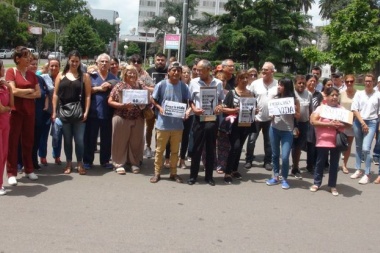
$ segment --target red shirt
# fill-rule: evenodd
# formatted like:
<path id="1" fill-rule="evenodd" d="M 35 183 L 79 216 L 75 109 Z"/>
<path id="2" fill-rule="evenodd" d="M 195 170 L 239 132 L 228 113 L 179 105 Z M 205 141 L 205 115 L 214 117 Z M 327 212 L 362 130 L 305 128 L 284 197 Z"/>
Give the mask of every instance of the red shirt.
<path id="1" fill-rule="evenodd" d="M 28 70 L 26 73 L 25 77 L 22 75 L 20 71 L 14 68 L 9 68 L 6 72 L 6 80 L 9 81 L 14 81 L 15 85 L 16 88 L 21 89 L 35 89 L 35 86 L 38 85 L 38 80 L 35 74 L 35 73 L 32 72 Z M 15 96 L 14 97 L 14 106 L 16 111 L 23 114 L 34 115 L 35 111 L 35 100 L 33 99 L 23 98 Z"/>
<path id="2" fill-rule="evenodd" d="M 9 92 L 10 92 L 7 86 L 3 85 L 0 84 L 0 101 L 3 106 L 9 106 L 10 99 L 9 98 Z M 3 129 L 10 124 L 9 123 L 10 114 L 6 112 L 4 113 L 0 113 L 0 129 Z"/>

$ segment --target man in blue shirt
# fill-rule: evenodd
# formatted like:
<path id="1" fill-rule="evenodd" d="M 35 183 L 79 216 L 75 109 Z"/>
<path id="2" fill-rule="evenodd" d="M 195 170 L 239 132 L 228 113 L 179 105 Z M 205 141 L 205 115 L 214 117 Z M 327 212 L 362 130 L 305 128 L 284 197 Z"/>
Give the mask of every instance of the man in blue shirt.
<path id="1" fill-rule="evenodd" d="M 177 167 L 179 147 L 182 139 L 183 125 L 183 118 L 171 117 L 164 115 L 164 107 L 165 101 L 172 101 L 182 103 L 187 103 L 190 97 L 189 90 L 186 84 L 181 81 L 182 67 L 180 63 L 176 62 L 172 62 L 168 68 L 168 79 L 164 79 L 155 86 L 152 96 L 153 103 L 159 111 L 156 122 L 156 149 L 154 167 L 155 165 L 155 174 L 150 180 L 151 183 L 157 183 L 160 179 L 160 174 L 163 163 L 163 154 L 166 148 L 166 143 L 170 142 L 171 151 L 170 164 L 170 179 L 178 183 L 182 183 L 183 181 L 181 177 L 177 175 Z"/>
<path id="2" fill-rule="evenodd" d="M 85 147 L 83 160 L 85 169 L 90 169 L 93 164 L 99 130 L 100 130 L 100 163 L 104 168 L 111 169 L 114 167 L 109 162 L 111 155 L 112 125 L 112 117 L 113 112 L 111 108 L 108 104 L 108 97 L 113 86 L 111 83 L 115 84 L 117 79 L 113 74 L 109 72 L 110 66 L 110 56 L 106 54 L 102 54 L 98 56 L 96 63 L 97 63 L 98 70 L 90 73 L 92 87 L 91 90 L 91 101 L 88 118 L 87 117 L 84 139 Z"/>

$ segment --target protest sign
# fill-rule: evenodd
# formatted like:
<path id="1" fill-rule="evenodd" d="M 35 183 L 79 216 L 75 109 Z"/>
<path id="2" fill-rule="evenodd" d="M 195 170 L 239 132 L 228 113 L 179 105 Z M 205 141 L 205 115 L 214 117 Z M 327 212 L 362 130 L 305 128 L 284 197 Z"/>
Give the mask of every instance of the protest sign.
<path id="1" fill-rule="evenodd" d="M 321 109 L 320 117 L 333 120 L 336 120 L 352 125 L 353 121 L 353 113 L 350 111 L 342 107 L 333 107 L 325 105 L 323 105 Z"/>
<path id="2" fill-rule="evenodd" d="M 200 103 L 201 109 L 205 110 L 204 111 L 203 115 L 200 116 L 200 120 L 203 121 L 215 121 L 216 119 L 216 115 L 214 115 L 214 109 L 216 108 L 218 100 L 217 97 L 217 87 L 201 87 L 200 90 Z"/>
<path id="3" fill-rule="evenodd" d="M 241 126 L 245 126 L 249 127 L 254 120 L 255 113 L 256 107 L 256 98 L 252 97 L 241 97 L 240 100 L 240 104 L 238 121 L 238 125 Z"/>
<path id="4" fill-rule="evenodd" d="M 143 105 L 144 104 L 148 104 L 149 99 L 148 94 L 148 90 L 141 90 L 127 89 L 123 89 L 122 98 L 122 103 L 125 104 L 130 103 L 135 104 L 139 104 Z"/>
<path id="5" fill-rule="evenodd" d="M 285 98 L 273 99 L 268 102 L 269 115 L 280 115 L 291 114 L 295 114 L 295 107 L 294 98 L 292 97 L 289 97 Z"/>
<path id="6" fill-rule="evenodd" d="M 187 105 L 186 103 L 183 103 L 165 100 L 163 109 L 164 111 L 164 115 L 166 116 L 178 118 L 184 118 L 186 113 Z"/>

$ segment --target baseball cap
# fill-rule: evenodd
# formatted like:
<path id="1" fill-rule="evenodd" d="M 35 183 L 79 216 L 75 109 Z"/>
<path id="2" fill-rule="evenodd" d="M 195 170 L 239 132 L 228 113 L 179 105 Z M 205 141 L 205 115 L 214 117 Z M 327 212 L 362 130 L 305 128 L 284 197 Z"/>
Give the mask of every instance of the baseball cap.
<path id="1" fill-rule="evenodd" d="M 343 76 L 341 72 L 336 72 L 332 74 L 332 77 L 337 78 L 339 78 Z"/>
<path id="2" fill-rule="evenodd" d="M 178 62 L 174 62 L 170 63 L 168 67 L 168 71 L 169 71 L 173 68 L 181 68 L 182 70 L 182 65 Z"/>

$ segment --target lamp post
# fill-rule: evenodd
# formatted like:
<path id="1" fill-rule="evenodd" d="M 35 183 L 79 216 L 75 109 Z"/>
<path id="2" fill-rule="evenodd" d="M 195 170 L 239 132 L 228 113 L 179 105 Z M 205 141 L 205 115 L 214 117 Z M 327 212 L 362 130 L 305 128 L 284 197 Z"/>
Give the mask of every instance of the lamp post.
<path id="1" fill-rule="evenodd" d="M 318 50 L 317 45 L 317 41 L 313 39 L 311 42 L 311 43 L 314 47 L 315 45 Z M 312 64 L 314 63 L 310 62 L 310 74 L 312 71 Z"/>
<path id="2" fill-rule="evenodd" d="M 122 24 L 122 19 L 119 17 L 118 16 L 115 20 L 116 28 L 117 37 L 116 38 L 116 57 L 119 58 L 118 48 L 119 42 L 120 26 L 121 22 Z"/>
<path id="3" fill-rule="evenodd" d="M 56 36 L 57 34 L 56 25 L 55 18 L 53 14 L 53 13 L 47 11 L 41 10 L 41 13 L 46 13 L 51 15 L 53 19 L 54 35 L 55 33 L 54 42 L 54 52 L 58 51 L 56 50 L 57 44 L 56 46 L 57 42 Z"/>
<path id="4" fill-rule="evenodd" d="M 126 62 L 127 62 L 127 52 L 128 46 L 126 45 L 124 45 L 125 55 L 124 57 Z"/>
<path id="5" fill-rule="evenodd" d="M 295 74 L 297 74 L 297 64 L 298 63 L 294 62 L 295 70 Z M 297 46 L 295 49 L 296 55 L 299 51 L 299 49 Z M 293 59 L 294 61 L 294 58 Z"/>
<path id="6" fill-rule="evenodd" d="M 188 25 L 188 20 L 189 4 L 189 0 L 184 0 L 183 5 L 183 18 L 182 25 L 183 23 L 181 35 L 180 54 L 180 61 L 182 65 L 185 65 L 186 63 L 186 58 L 185 60 L 186 54 L 187 35 Z"/>
<path id="7" fill-rule="evenodd" d="M 168 19 L 168 23 L 172 26 L 176 23 L 176 18 L 174 16 L 170 16 Z M 169 61 L 171 54 L 171 49 L 168 49 L 168 55 L 167 60 Z"/>

